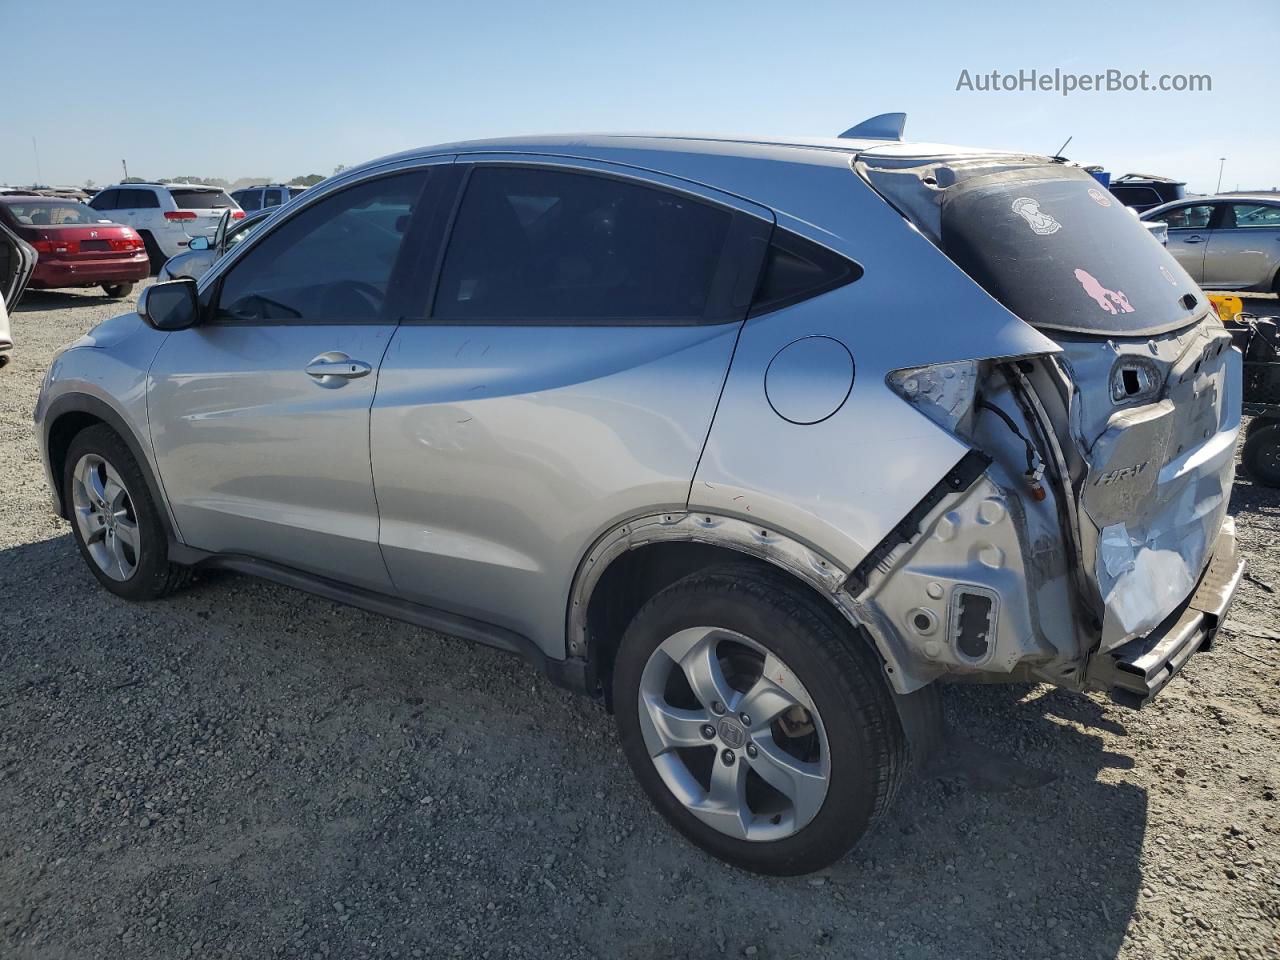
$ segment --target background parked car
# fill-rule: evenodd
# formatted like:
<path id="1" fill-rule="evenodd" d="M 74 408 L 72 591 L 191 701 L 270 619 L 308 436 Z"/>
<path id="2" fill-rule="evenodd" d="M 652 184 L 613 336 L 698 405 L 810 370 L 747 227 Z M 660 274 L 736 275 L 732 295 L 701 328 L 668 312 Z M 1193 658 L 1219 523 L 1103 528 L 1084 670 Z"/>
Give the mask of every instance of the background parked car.
<path id="1" fill-rule="evenodd" d="M 253 186 L 234 191 L 230 196 L 246 211 L 254 211 L 281 205 L 306 190 L 305 186 L 274 184 L 266 184 Z"/>
<path id="2" fill-rule="evenodd" d="M 39 257 L 30 281 L 34 288 L 48 288 L 101 286 L 108 297 L 118 298 L 128 295 L 136 281 L 143 279 L 149 274 L 149 264 L 143 241 L 132 228 L 103 219 L 93 208 L 76 201 L 34 196 L 28 197 L 8 195 L 0 197 L 0 221 L 34 248 Z"/>
<path id="3" fill-rule="evenodd" d="M 37 254 L 34 249 L 0 221 L 0 369 L 11 360 L 13 344 L 8 319 L 8 311 L 16 306 L 22 295 L 36 261 Z"/>
<path id="4" fill-rule="evenodd" d="M 238 213 L 243 217 L 243 211 L 221 188 L 197 184 L 167 184 L 134 182 L 105 187 L 89 203 L 96 210 L 110 214 L 111 219 L 132 226 L 142 238 L 153 270 L 159 270 L 166 260 L 187 248 L 192 237 L 213 235 L 223 211 L 230 209 L 233 217 Z"/>
<path id="5" fill-rule="evenodd" d="M 250 213 L 238 222 L 232 222 L 230 210 L 224 214 L 213 241 L 206 237 L 196 237 L 191 240 L 189 250 L 168 260 L 158 275 L 159 282 L 176 279 L 187 278 L 198 280 L 218 258 L 248 237 L 252 232 L 275 212 L 275 206 Z"/>
<path id="6" fill-rule="evenodd" d="M 1110 186 L 1110 192 L 1124 205 L 1143 212 L 1161 204 L 1182 199 L 1185 195 L 1185 183 L 1168 178 L 1150 174 L 1129 173 L 1113 179 Z"/>
<path id="7" fill-rule="evenodd" d="M 1169 228 L 1168 248 L 1187 272 L 1203 288 L 1271 292 L 1280 292 L 1280 194 L 1224 195 L 1166 204 L 1142 214 L 1143 221 L 1163 221 Z"/>

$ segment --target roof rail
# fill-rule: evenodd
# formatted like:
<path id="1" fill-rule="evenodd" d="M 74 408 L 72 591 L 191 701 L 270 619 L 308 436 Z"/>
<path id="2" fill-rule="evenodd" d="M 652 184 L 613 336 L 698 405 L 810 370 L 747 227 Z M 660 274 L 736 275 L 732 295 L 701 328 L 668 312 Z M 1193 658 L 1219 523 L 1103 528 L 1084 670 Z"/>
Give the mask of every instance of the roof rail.
<path id="1" fill-rule="evenodd" d="M 902 141 L 907 117 L 903 112 L 881 114 L 863 121 L 840 134 L 838 138 L 860 139 L 858 138 Z"/>

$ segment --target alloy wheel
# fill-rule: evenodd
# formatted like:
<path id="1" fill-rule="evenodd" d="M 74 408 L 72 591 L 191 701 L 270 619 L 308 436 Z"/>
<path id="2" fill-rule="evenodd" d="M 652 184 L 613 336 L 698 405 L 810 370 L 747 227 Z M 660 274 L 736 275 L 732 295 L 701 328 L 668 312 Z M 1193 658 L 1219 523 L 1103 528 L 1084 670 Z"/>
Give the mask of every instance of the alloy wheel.
<path id="1" fill-rule="evenodd" d="M 89 556 L 102 572 L 114 580 L 127 581 L 137 570 L 141 545 L 139 527 L 131 496 L 119 474 L 105 459 L 96 454 L 85 454 L 77 463 L 72 476 L 72 500 L 75 522 Z"/>
<path id="2" fill-rule="evenodd" d="M 734 631 L 712 627 L 697 627 L 682 630 L 664 640 L 650 656 L 642 672 L 638 703 L 640 725 L 647 751 L 664 784 L 694 817 L 729 837 L 751 841 L 776 841 L 792 835 L 809 823 L 823 806 L 830 780 L 830 756 L 826 732 L 810 695 L 793 671 L 761 643 Z"/>

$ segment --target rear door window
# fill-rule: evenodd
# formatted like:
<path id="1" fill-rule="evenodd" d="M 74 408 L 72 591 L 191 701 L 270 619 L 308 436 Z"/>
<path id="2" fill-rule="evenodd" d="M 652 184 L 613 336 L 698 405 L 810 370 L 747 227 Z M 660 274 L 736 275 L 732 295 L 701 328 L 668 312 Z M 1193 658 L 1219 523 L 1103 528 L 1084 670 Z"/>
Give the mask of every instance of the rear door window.
<path id="1" fill-rule="evenodd" d="M 470 176 L 445 257 L 432 314 L 434 319 L 537 322 L 690 321 L 706 316 L 733 215 L 730 211 L 693 197 L 606 176 L 542 168 L 493 166 L 476 168 Z"/>
<path id="2" fill-rule="evenodd" d="M 1234 226 L 1238 228 L 1268 228 L 1275 229 L 1280 228 L 1280 205 L 1238 203 L 1230 205 L 1230 213 L 1234 215 Z M 1232 226 L 1230 216 L 1224 226 Z"/>
<path id="3" fill-rule="evenodd" d="M 263 191 L 263 208 L 281 205 L 283 201 L 283 190 L 276 188 L 270 188 Z"/>
<path id="4" fill-rule="evenodd" d="M 261 199 L 260 192 L 256 190 L 245 190 L 232 194 L 233 199 L 246 211 L 256 211 L 261 209 Z"/>

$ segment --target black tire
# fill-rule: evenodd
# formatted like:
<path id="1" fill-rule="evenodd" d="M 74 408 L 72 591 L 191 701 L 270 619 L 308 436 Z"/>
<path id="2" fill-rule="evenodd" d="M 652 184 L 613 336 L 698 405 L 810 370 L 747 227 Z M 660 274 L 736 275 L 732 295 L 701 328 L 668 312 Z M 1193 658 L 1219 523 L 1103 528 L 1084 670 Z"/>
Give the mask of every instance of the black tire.
<path id="1" fill-rule="evenodd" d="M 122 282 L 118 283 L 103 284 L 102 288 L 106 296 L 113 299 L 120 299 L 126 297 L 132 292 L 134 285 L 132 282 Z"/>
<path id="2" fill-rule="evenodd" d="M 123 440 L 108 426 L 100 424 L 85 429 L 74 437 L 69 446 L 63 471 L 63 493 L 72 521 L 73 535 L 83 560 L 100 583 L 111 592 L 125 599 L 139 601 L 158 599 L 185 585 L 191 578 L 190 568 L 169 562 L 167 530 L 137 462 Z M 112 469 L 122 482 L 127 495 L 129 517 L 136 525 L 139 544 L 133 555 L 136 567 L 126 579 L 115 579 L 103 570 L 91 552 L 77 518 L 73 492 L 75 470 L 85 456 L 98 457 Z"/>
<path id="3" fill-rule="evenodd" d="M 138 231 L 143 241 L 149 259 L 151 275 L 157 275 L 167 259 L 149 231 Z"/>
<path id="4" fill-rule="evenodd" d="M 639 611 L 624 635 L 614 665 L 613 696 L 622 747 L 642 787 L 663 816 L 696 845 L 721 860 L 756 873 L 793 876 L 818 870 L 842 858 L 889 807 L 910 767 L 910 748 L 879 658 L 867 638 L 860 636 L 831 608 L 785 576 L 752 564 L 730 564 L 690 575 L 658 593 Z M 780 840 L 747 840 L 725 834 L 699 820 L 668 787 L 650 757 L 639 717 L 641 680 L 648 659 L 668 637 L 698 626 L 726 629 L 751 638 L 783 661 L 809 693 L 826 733 L 830 763 L 826 795 L 812 820 Z"/>
<path id="5" fill-rule="evenodd" d="M 1250 425 L 1241 455 L 1242 465 L 1245 473 L 1253 482 L 1272 487 L 1280 487 L 1280 422 L 1271 421 L 1261 426 Z"/>

